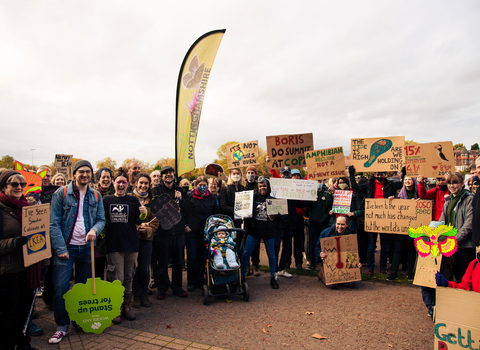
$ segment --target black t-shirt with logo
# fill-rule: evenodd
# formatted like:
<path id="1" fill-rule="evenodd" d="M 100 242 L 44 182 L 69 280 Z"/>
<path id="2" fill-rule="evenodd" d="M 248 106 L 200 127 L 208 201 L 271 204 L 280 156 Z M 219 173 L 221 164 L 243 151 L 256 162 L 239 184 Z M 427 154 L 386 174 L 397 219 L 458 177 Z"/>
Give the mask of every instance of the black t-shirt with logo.
<path id="1" fill-rule="evenodd" d="M 117 197 L 113 195 L 104 196 L 103 200 L 105 211 L 106 222 L 105 231 L 105 249 L 106 253 L 121 252 L 139 252 L 139 241 L 136 224 L 140 214 L 139 209 L 141 205 L 138 199 L 134 196 L 126 195 L 122 197 Z"/>

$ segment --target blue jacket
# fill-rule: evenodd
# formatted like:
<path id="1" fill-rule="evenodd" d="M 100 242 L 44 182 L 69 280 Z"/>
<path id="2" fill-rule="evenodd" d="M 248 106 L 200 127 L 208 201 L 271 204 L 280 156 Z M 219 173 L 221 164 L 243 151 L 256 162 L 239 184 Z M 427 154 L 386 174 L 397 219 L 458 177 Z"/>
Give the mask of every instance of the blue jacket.
<path id="1" fill-rule="evenodd" d="M 317 262 L 320 260 L 320 255 L 321 251 L 322 251 L 320 242 L 321 238 L 334 237 L 335 235 L 335 224 L 330 227 L 329 227 L 322 231 L 317 242 L 315 246 L 314 252 L 314 256 Z M 346 231 L 343 235 L 343 236 L 353 234 L 347 226 Z"/>
<path id="2" fill-rule="evenodd" d="M 60 187 L 54 194 L 52 198 L 50 212 L 50 232 L 52 247 L 57 255 L 67 253 L 67 247 L 66 243 L 74 227 L 78 203 L 73 191 L 73 184 L 71 183 L 67 186 L 64 198 L 64 188 Z M 84 199 L 83 212 L 85 229 L 87 234 L 92 229 L 98 234 L 102 231 L 105 225 L 105 213 L 101 195 L 98 193 L 98 201 L 94 191 L 89 185 Z"/>

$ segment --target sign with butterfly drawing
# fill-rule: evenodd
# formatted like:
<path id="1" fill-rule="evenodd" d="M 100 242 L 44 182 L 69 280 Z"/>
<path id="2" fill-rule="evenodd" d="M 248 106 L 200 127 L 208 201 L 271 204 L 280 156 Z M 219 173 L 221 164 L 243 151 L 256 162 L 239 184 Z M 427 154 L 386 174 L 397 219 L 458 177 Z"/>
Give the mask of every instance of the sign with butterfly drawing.
<path id="1" fill-rule="evenodd" d="M 322 251 L 327 255 L 323 262 L 323 268 L 325 276 L 325 281 L 326 285 L 351 282 L 361 280 L 361 274 L 359 264 L 359 260 L 357 240 L 357 235 L 355 234 L 349 235 L 321 238 L 320 242 Z"/>
<path id="2" fill-rule="evenodd" d="M 259 153 L 258 141 L 249 141 L 251 142 L 234 143 L 226 145 L 226 150 L 227 164 L 229 169 L 240 167 L 247 167 L 251 165 L 255 165 L 259 164 L 257 160 Z"/>
<path id="3" fill-rule="evenodd" d="M 350 161 L 357 171 L 362 172 L 377 172 L 400 171 L 405 164 L 405 154 L 404 150 L 405 138 L 404 136 L 397 136 L 393 137 L 359 138 L 351 139 L 351 152 Z"/>
<path id="4" fill-rule="evenodd" d="M 451 142 L 438 142 L 418 144 L 406 145 L 404 149 L 405 150 L 406 166 L 407 175 L 412 176 L 422 175 L 425 177 L 438 177 L 455 172 L 455 162 L 453 148 L 453 143 Z"/>

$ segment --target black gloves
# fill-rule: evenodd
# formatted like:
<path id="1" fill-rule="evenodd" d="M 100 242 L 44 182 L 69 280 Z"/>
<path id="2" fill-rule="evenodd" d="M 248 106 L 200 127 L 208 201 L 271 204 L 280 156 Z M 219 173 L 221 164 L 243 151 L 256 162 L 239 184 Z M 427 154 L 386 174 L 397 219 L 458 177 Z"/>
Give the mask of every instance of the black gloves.
<path id="1" fill-rule="evenodd" d="M 355 167 L 352 165 L 348 167 L 349 174 L 350 176 L 354 176 L 356 171 Z"/>
<path id="2" fill-rule="evenodd" d="M 28 237 L 24 236 L 18 236 L 13 239 L 13 245 L 15 249 L 19 249 L 20 248 L 28 242 Z"/>

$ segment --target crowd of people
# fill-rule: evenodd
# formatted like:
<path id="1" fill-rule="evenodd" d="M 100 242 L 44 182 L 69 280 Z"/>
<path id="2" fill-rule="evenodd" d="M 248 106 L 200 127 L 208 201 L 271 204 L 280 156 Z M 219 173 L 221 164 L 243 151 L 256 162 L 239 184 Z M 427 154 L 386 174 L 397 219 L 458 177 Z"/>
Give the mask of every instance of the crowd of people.
<path id="1" fill-rule="evenodd" d="M 94 170 L 89 161 L 79 160 L 74 164 L 72 182 L 60 173 L 53 176 L 49 168 L 41 186 L 59 185 L 51 200 L 50 231 L 53 257 L 27 268 L 23 266 L 22 248 L 28 238 L 22 235 L 22 207 L 41 203 L 38 195 L 24 196 L 25 178 L 17 171 L 0 168 L 0 224 L 2 228 L 0 239 L 0 349 L 31 349 L 29 337 L 39 330 L 30 320 L 28 332 L 22 332 L 35 293 L 42 296 L 45 303 L 54 313 L 56 331 L 48 341 L 57 344 L 66 336 L 70 326 L 79 327 L 69 319 L 63 297 L 73 283 L 85 283 L 91 276 L 90 243 L 95 242 L 95 276 L 110 281 L 119 280 L 125 289 L 121 313 L 112 323 L 135 319 L 134 308 L 152 306 L 149 297 L 156 290 L 155 299 L 164 300 L 171 289 L 172 295 L 182 298 L 205 284 L 206 243 L 204 239 L 205 221 L 212 215 L 222 213 L 234 218 L 236 192 L 254 190 L 253 217 L 246 219 L 235 219 L 235 227 L 244 229 L 236 236 L 236 245 L 230 242 L 224 247 L 234 251 L 240 263 L 241 281 L 248 275 L 260 276 L 260 245 L 263 240 L 268 258 L 270 287 L 279 289 L 278 276 L 292 278 L 290 267 L 297 269 L 319 270 L 319 279 L 325 283 L 323 264 L 326 255 L 322 250 L 320 238 L 351 234 L 358 234 L 359 265 L 367 265 L 367 275 L 374 275 L 378 233 L 364 231 L 364 203 L 366 198 L 429 199 L 433 201 L 432 221 L 453 225 L 457 231 L 458 250 L 452 257 L 442 259 L 440 270 L 436 277 L 438 285 L 480 291 L 480 256 L 475 247 L 480 245 L 480 174 L 472 174 L 470 183 L 466 185 L 460 172 L 431 179 L 407 176 L 405 171 L 397 173 L 376 172 L 368 178 L 356 173 L 355 168 L 350 165 L 347 177 L 318 181 L 317 201 L 288 200 L 288 213 L 284 215 L 267 214 L 266 200 L 272 197 L 269 178 L 258 176 L 255 166 L 231 169 L 227 182 L 211 177 L 200 176 L 191 183 L 186 178 L 178 182 L 173 167 L 167 166 L 148 174 L 133 160 L 127 168 Z M 413 239 L 405 235 L 380 234 L 380 251 L 379 272 L 388 275 L 387 282 L 398 278 L 401 264 L 409 279 L 413 281 L 416 256 Z M 169 229 L 163 229 L 151 208 L 153 198 L 165 195 L 177 203 L 181 219 Z M 345 215 L 335 214 L 332 210 L 334 190 L 353 191 L 350 209 Z M 279 172 L 271 170 L 271 177 L 302 179 L 301 170 L 284 167 Z M 422 297 L 431 316 L 435 305 L 435 291 L 422 286 Z M 187 291 L 183 289 L 183 271 L 187 268 Z M 226 265 L 238 266 L 230 254 Z M 355 283 L 345 283 L 345 287 L 355 287 Z M 168 272 L 171 267 L 171 281 Z"/>

